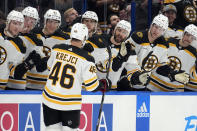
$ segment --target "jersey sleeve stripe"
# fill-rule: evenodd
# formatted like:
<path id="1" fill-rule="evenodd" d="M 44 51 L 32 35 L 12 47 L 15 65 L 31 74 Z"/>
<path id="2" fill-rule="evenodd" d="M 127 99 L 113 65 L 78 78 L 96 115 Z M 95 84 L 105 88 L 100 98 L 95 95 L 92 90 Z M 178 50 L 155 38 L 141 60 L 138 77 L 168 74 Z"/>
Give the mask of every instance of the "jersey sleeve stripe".
<path id="1" fill-rule="evenodd" d="M 21 81 L 14 79 L 16 80 L 9 79 L 8 82 L 19 84 L 26 84 L 26 81 L 23 81 L 19 80 Z"/>
<path id="2" fill-rule="evenodd" d="M 128 71 L 127 73 L 127 77 L 128 75 L 127 79 L 130 80 L 134 72 L 138 71 L 140 69 L 135 69 L 131 71 Z"/>
<path id="3" fill-rule="evenodd" d="M 45 95 L 50 98 L 53 99 L 55 99 L 61 101 L 81 101 L 83 99 L 81 98 L 61 98 L 54 96 L 52 96 L 49 94 L 44 90 Z"/>
<path id="4" fill-rule="evenodd" d="M 6 84 L 8 81 L 8 79 L 0 79 L 0 82 L 3 83 L 5 82 Z"/>
<path id="5" fill-rule="evenodd" d="M 49 76 L 47 75 L 36 74 L 28 72 L 27 72 L 27 75 L 34 77 L 47 78 Z"/>
<path id="6" fill-rule="evenodd" d="M 97 76 L 94 77 L 88 80 L 84 81 L 85 85 L 87 85 L 87 84 L 92 82 L 96 80 L 97 78 Z"/>
<path id="7" fill-rule="evenodd" d="M 162 80 L 157 77 L 156 76 L 152 74 L 151 77 L 160 83 L 167 86 L 175 88 L 183 88 L 185 86 L 183 84 L 179 85 L 175 85 Z"/>
<path id="8" fill-rule="evenodd" d="M 36 45 L 34 41 L 30 38 L 28 36 L 24 36 L 24 38 L 28 40 L 32 45 Z"/>
<path id="9" fill-rule="evenodd" d="M 97 80 L 94 82 L 95 83 L 89 86 L 86 86 L 86 90 L 89 91 L 91 91 L 97 88 L 99 84 L 99 81 Z"/>
<path id="10" fill-rule="evenodd" d="M 27 82 L 33 84 L 45 85 L 46 83 L 46 81 L 42 81 L 44 82 L 40 81 L 35 80 L 37 81 L 31 80 L 27 78 Z"/>
<path id="11" fill-rule="evenodd" d="M 67 40 L 61 37 L 56 36 L 52 36 L 50 37 L 55 39 L 62 40 Z"/>
<path id="12" fill-rule="evenodd" d="M 10 39 L 11 44 L 17 49 L 17 51 L 21 52 L 19 48 L 15 42 L 11 40 Z"/>
<path id="13" fill-rule="evenodd" d="M 52 99 L 46 96 L 45 92 L 42 93 L 44 94 L 42 94 L 45 99 L 50 102 L 53 103 L 61 105 L 81 105 L 82 104 L 81 101 L 76 102 L 70 101 L 72 102 L 64 102 Z"/>
<path id="14" fill-rule="evenodd" d="M 164 88 L 159 85 L 157 85 L 157 84 L 152 82 L 151 80 L 149 83 L 151 85 L 152 85 L 157 88 L 161 90 L 162 91 L 166 91 L 164 92 L 170 91 Z"/>
<path id="15" fill-rule="evenodd" d="M 81 98 L 81 95 L 64 95 L 57 93 L 56 93 L 52 91 L 46 86 L 45 85 L 45 90 L 48 94 L 59 97 L 64 98 L 77 98 L 75 97 L 80 98 Z"/>

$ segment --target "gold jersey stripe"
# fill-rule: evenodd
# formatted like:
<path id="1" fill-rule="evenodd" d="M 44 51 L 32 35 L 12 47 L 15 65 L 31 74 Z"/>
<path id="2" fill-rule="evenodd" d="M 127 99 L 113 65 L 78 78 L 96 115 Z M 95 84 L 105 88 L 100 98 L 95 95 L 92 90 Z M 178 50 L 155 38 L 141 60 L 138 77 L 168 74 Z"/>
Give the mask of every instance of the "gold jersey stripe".
<path id="1" fill-rule="evenodd" d="M 172 88 L 183 88 L 185 86 L 183 85 L 175 85 L 167 82 L 160 79 L 154 75 L 152 73 L 151 77 L 164 85 L 168 86 Z"/>
<path id="2" fill-rule="evenodd" d="M 95 82 L 93 85 L 86 87 L 87 90 L 91 90 L 96 88 L 97 86 L 98 88 L 99 82 L 99 81 Z"/>
<path id="3" fill-rule="evenodd" d="M 162 48 L 167 49 L 167 47 L 161 44 L 157 44 L 157 46 Z"/>
<path id="4" fill-rule="evenodd" d="M 19 84 L 26 84 L 26 81 L 24 80 L 19 81 L 15 80 L 13 80 L 9 79 L 8 82 Z"/>
<path id="5" fill-rule="evenodd" d="M 41 81 L 31 80 L 27 79 L 26 81 L 29 83 L 35 84 L 44 85 L 46 84 L 46 81 Z"/>
<path id="6" fill-rule="evenodd" d="M 46 86 L 45 87 L 45 91 L 50 95 L 59 97 L 64 98 L 81 98 L 81 94 L 77 95 L 64 95 L 57 93 L 56 93 L 52 91 Z"/>
<path id="7" fill-rule="evenodd" d="M 50 102 L 53 103 L 61 105 L 80 105 L 83 103 L 79 102 L 68 102 L 58 101 L 54 99 L 52 99 L 46 96 L 44 92 L 42 93 L 44 94 L 42 94 L 45 99 Z"/>
<path id="8" fill-rule="evenodd" d="M 86 42 L 91 44 L 94 48 L 98 48 L 98 46 L 91 42 L 92 41 L 86 40 Z"/>
<path id="9" fill-rule="evenodd" d="M 196 58 L 189 50 L 185 49 L 183 50 L 191 56 L 195 58 Z"/>
<path id="10" fill-rule="evenodd" d="M 8 81 L 8 79 L 0 79 L 0 82 L 4 83 L 3 82 L 7 83 Z"/>
<path id="11" fill-rule="evenodd" d="M 143 43 L 140 45 L 145 46 L 149 46 L 151 44 L 149 43 Z"/>
<path id="12" fill-rule="evenodd" d="M 11 44 L 17 49 L 17 51 L 21 52 L 19 48 L 15 42 L 11 40 L 10 39 Z"/>
<path id="13" fill-rule="evenodd" d="M 94 77 L 88 80 L 84 81 L 85 85 L 86 84 L 90 83 L 96 80 L 97 78 L 97 76 Z"/>
<path id="14" fill-rule="evenodd" d="M 32 45 L 36 45 L 34 41 L 31 41 L 33 40 L 26 36 L 23 37 L 28 40 Z"/>
<path id="15" fill-rule="evenodd" d="M 170 91 L 166 89 L 157 84 L 152 82 L 151 80 L 150 82 L 148 83 L 152 85 L 157 88 L 158 88 L 162 91 L 166 91 L 164 92 Z"/>
<path id="16" fill-rule="evenodd" d="M 61 37 L 56 36 L 52 36 L 50 37 L 55 39 L 62 40 L 67 40 Z"/>
<path id="17" fill-rule="evenodd" d="M 49 76 L 47 75 L 36 74 L 28 72 L 27 72 L 27 75 L 35 77 L 46 78 Z"/>

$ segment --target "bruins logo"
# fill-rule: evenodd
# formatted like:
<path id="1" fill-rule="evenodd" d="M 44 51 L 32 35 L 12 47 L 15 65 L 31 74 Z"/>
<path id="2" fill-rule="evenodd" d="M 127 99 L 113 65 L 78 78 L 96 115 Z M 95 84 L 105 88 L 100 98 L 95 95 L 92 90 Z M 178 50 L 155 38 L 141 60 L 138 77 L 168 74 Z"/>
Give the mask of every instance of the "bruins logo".
<path id="1" fill-rule="evenodd" d="M 51 54 L 51 49 L 49 47 L 45 46 L 43 46 L 43 52 L 45 55 L 45 56 L 49 57 Z"/>
<path id="2" fill-rule="evenodd" d="M 143 33 L 142 32 L 138 32 L 136 33 L 138 37 L 142 38 L 143 37 Z"/>
<path id="3" fill-rule="evenodd" d="M 0 45 L 0 65 L 4 63 L 7 57 L 7 55 L 6 50 L 2 47 Z"/>
<path id="4" fill-rule="evenodd" d="M 153 55 L 151 55 L 146 62 L 144 66 L 144 70 L 147 71 L 151 71 L 156 68 L 158 61 L 158 60 L 157 56 Z"/>
<path id="5" fill-rule="evenodd" d="M 109 65 L 109 61 L 107 60 L 103 63 L 105 64 L 101 63 L 101 62 L 96 64 L 96 67 L 98 71 L 103 73 L 107 73 L 107 68 Z M 111 72 L 111 67 L 110 70 Z"/>
<path id="6" fill-rule="evenodd" d="M 174 56 L 170 56 L 167 58 L 171 61 L 170 62 L 169 64 L 172 69 L 175 70 L 179 71 L 181 68 L 181 61 L 179 60 L 180 59 Z"/>
<path id="7" fill-rule="evenodd" d="M 184 10 L 184 16 L 186 20 L 186 21 L 194 23 L 195 21 L 196 23 L 197 18 L 196 14 L 197 15 L 195 8 L 192 6 L 186 6 Z"/>

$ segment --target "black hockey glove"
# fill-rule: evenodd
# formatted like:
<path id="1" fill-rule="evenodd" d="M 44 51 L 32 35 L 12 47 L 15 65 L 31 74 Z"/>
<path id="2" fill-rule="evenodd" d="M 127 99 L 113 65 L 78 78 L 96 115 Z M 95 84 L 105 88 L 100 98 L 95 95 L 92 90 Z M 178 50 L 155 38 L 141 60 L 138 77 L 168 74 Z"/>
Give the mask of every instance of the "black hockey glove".
<path id="1" fill-rule="evenodd" d="M 91 44 L 87 43 L 86 43 L 83 48 L 85 50 L 89 52 L 93 52 L 94 50 L 93 46 Z"/>
<path id="2" fill-rule="evenodd" d="M 46 70 L 47 68 L 47 62 L 49 58 L 50 57 L 45 57 L 41 59 L 35 63 L 36 67 L 36 69 L 38 72 L 42 72 Z"/>
<path id="3" fill-rule="evenodd" d="M 149 75 L 148 76 L 148 72 L 145 71 L 143 72 L 136 71 L 132 76 L 130 80 L 130 83 L 133 85 L 143 85 L 147 84 Z"/>
<path id="4" fill-rule="evenodd" d="M 131 48 L 131 44 L 129 42 L 125 43 L 123 42 L 121 45 L 121 47 L 117 56 L 113 59 L 112 66 L 113 71 L 118 71 L 118 70 L 122 65 L 122 63 L 127 61 L 130 55 L 135 53 L 135 51 L 130 49 L 133 49 Z"/>
<path id="5" fill-rule="evenodd" d="M 112 86 L 111 79 L 110 81 L 107 77 L 106 79 L 102 79 L 98 81 L 102 84 L 100 90 L 100 91 L 105 92 L 109 91 L 111 88 L 111 84 Z"/>
<path id="6" fill-rule="evenodd" d="M 32 52 L 31 52 L 27 58 L 26 58 L 24 62 L 16 66 L 14 74 L 14 77 L 18 79 L 21 79 L 27 71 L 32 69 L 34 67 L 34 63 L 33 60 L 32 60 L 35 55 L 36 52 L 34 51 Z"/>

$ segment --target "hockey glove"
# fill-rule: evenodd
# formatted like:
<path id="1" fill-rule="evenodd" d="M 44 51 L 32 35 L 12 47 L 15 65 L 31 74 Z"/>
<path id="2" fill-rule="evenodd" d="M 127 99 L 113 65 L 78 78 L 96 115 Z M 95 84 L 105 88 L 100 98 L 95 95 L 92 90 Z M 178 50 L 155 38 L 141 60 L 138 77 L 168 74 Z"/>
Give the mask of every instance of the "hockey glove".
<path id="1" fill-rule="evenodd" d="M 128 61 L 127 60 L 130 55 L 131 51 L 131 45 L 128 41 L 127 43 L 123 42 L 122 44 L 121 42 L 121 47 L 118 54 L 118 57 L 124 61 Z"/>
<path id="2" fill-rule="evenodd" d="M 186 84 L 189 82 L 189 73 L 188 75 L 185 71 L 181 70 L 179 71 L 175 71 L 169 74 L 169 77 L 171 81 L 177 81 L 181 83 Z"/>
<path id="3" fill-rule="evenodd" d="M 107 77 L 106 79 L 103 79 L 99 80 L 102 85 L 100 90 L 103 92 L 106 92 L 110 90 L 111 86 L 112 85 L 111 80 L 110 81 Z"/>
<path id="4" fill-rule="evenodd" d="M 141 85 L 145 85 L 147 83 L 149 76 L 147 72 L 142 72 L 139 77 L 139 81 L 143 84 Z"/>
<path id="5" fill-rule="evenodd" d="M 135 71 L 137 72 L 133 73 L 132 78 L 131 76 L 130 83 L 133 85 L 145 85 L 147 83 L 149 75 L 148 76 L 148 72 L 143 72 Z"/>
<path id="6" fill-rule="evenodd" d="M 42 72 L 46 70 L 47 68 L 47 62 L 49 58 L 50 57 L 45 57 L 41 59 L 37 62 L 39 63 L 34 64 L 36 65 L 36 69 L 38 72 Z"/>
<path id="7" fill-rule="evenodd" d="M 134 50 L 131 50 L 131 44 L 129 42 L 125 43 L 123 42 L 121 45 L 121 47 L 117 56 L 113 59 L 112 66 L 113 71 L 118 71 L 118 70 L 122 65 L 122 63 L 127 61 L 129 57 L 129 56 L 133 54 L 134 56 L 136 54 Z"/>
<path id="8" fill-rule="evenodd" d="M 34 62 L 32 60 L 33 53 L 30 53 L 30 54 L 23 63 L 20 64 L 16 66 L 14 74 L 14 77 L 17 79 L 21 79 L 27 71 L 32 69 L 34 65 Z"/>
<path id="9" fill-rule="evenodd" d="M 33 61 L 35 65 L 40 62 L 41 58 L 41 57 L 35 50 L 31 52 L 29 56 Z"/>

